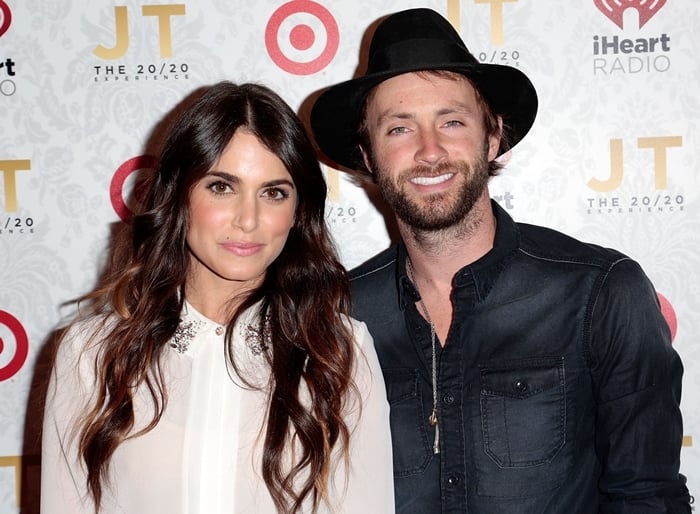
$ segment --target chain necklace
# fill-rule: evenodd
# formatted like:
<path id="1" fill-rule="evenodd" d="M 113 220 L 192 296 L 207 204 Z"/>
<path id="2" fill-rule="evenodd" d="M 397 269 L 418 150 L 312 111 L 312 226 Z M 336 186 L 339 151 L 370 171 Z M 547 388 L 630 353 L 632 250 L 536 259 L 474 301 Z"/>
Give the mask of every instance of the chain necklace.
<path id="1" fill-rule="evenodd" d="M 430 425 L 435 427 L 435 435 L 433 447 L 433 454 L 440 454 L 439 443 L 439 430 L 437 413 L 438 393 L 437 379 L 436 332 L 435 327 L 431 319 L 427 308 L 424 303 L 415 277 L 413 267 L 410 258 L 407 258 L 407 272 L 410 278 L 419 294 L 420 298 L 417 303 L 421 313 L 428 323 L 430 328 L 432 360 L 432 384 L 433 406 L 432 412 L 428 419 Z"/>

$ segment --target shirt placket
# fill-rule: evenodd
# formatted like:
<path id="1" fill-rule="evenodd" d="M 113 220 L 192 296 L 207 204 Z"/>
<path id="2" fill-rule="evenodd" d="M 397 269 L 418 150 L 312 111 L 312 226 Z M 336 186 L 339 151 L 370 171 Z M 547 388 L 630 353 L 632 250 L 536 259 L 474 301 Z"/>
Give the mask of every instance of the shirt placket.
<path id="1" fill-rule="evenodd" d="M 449 331 L 447 341 L 441 352 L 438 364 L 439 372 L 439 402 L 441 426 L 441 479 L 442 513 L 469 513 L 468 494 L 469 489 L 466 457 L 467 453 L 466 447 L 469 427 L 465 427 L 465 398 L 467 398 L 465 373 L 470 347 L 467 333 L 463 329 L 477 301 L 475 282 L 471 273 L 461 273 L 456 281 L 452 294 L 452 301 L 454 308 L 453 321 Z"/>

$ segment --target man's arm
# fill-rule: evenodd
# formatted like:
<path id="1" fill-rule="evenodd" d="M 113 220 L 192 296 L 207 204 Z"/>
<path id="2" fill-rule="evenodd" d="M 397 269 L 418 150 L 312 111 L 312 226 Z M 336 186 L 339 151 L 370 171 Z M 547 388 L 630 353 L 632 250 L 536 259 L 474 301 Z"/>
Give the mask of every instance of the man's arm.
<path id="1" fill-rule="evenodd" d="M 603 467 L 599 488 L 607 499 L 600 512 L 605 514 L 690 513 L 689 496 L 684 477 L 679 471 L 683 430 L 680 409 L 682 366 L 679 356 L 671 346 L 670 330 L 661 312 L 654 288 L 637 263 L 627 258 L 616 263 L 602 276 L 591 302 L 590 327 L 586 327 L 589 345 L 592 375 L 597 403 L 596 450 Z"/>

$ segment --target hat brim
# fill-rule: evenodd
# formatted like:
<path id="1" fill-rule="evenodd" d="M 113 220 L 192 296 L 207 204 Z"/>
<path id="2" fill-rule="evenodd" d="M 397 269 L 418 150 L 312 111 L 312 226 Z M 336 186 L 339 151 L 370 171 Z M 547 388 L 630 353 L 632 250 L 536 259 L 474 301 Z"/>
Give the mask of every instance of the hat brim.
<path id="1" fill-rule="evenodd" d="M 444 70 L 460 73 L 475 83 L 480 93 L 487 101 L 495 113 L 503 118 L 503 122 L 509 129 L 509 147 L 515 146 L 527 133 L 533 125 L 537 113 L 538 101 L 534 86 L 524 73 L 514 67 L 492 64 L 471 63 L 460 66 L 453 63 L 437 63 L 427 68 L 424 63 L 413 69 L 409 67 L 366 75 L 337 84 L 326 89 L 317 99 L 310 113 L 310 122 L 317 144 L 326 156 L 337 164 L 350 170 L 362 169 L 362 157 L 358 147 L 357 131 L 362 117 L 365 99 L 370 90 L 385 80 L 402 74 L 419 71 Z M 503 144 L 499 150 L 499 156 L 507 149 Z"/>

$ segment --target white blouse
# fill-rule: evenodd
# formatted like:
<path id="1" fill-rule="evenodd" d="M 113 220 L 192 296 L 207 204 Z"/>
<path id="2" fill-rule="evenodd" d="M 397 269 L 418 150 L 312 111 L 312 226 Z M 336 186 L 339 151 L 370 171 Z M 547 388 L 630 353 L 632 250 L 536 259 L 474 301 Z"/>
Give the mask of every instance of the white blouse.
<path id="1" fill-rule="evenodd" d="M 160 514 L 277 513 L 261 475 L 262 427 L 267 414 L 266 392 L 243 387 L 239 378 L 225 364 L 224 327 L 204 317 L 188 304 L 164 361 L 168 399 L 167 407 L 159 423 L 148 433 L 128 440 L 118 446 L 111 460 L 109 471 L 110 483 L 104 488 L 101 514 Z M 321 513 L 394 513 L 391 444 L 389 430 L 389 411 L 381 372 L 371 337 L 363 323 L 351 319 L 358 355 L 354 379 L 361 396 L 361 402 L 350 402 L 345 418 L 351 431 L 348 464 L 336 454 L 333 464 L 331 505 L 321 505 Z M 78 455 L 74 426 L 95 390 L 94 359 L 97 346 L 85 348 L 94 323 L 84 322 L 73 327 L 59 348 L 46 402 L 42 448 L 41 513 L 46 514 L 94 514 L 94 505 L 87 493 L 85 468 Z M 270 371 L 260 351 L 259 325 L 255 306 L 241 317 L 234 331 L 235 358 L 246 378 L 260 377 L 259 385 L 266 383 Z M 147 393 L 138 390 L 134 403 L 137 429 L 144 426 L 152 417 L 152 403 Z M 303 512 L 311 512 L 308 504 Z"/>

